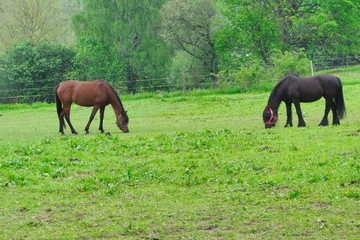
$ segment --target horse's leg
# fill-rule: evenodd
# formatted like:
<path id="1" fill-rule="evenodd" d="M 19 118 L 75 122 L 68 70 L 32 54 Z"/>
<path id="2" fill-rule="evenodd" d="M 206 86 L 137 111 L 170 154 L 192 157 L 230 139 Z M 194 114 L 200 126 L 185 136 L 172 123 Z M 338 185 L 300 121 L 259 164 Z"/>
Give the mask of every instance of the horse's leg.
<path id="1" fill-rule="evenodd" d="M 331 101 L 332 103 L 331 108 L 333 115 L 333 123 L 331 124 L 336 125 L 340 125 L 340 122 L 338 114 L 337 107 L 334 101 L 332 99 Z"/>
<path id="2" fill-rule="evenodd" d="M 104 133 L 103 124 L 103 120 L 104 116 L 105 106 L 101 106 L 100 109 L 100 119 L 99 130 L 102 132 L 100 133 Z"/>
<path id="3" fill-rule="evenodd" d="M 72 125 L 70 119 L 70 113 L 71 105 L 67 106 L 65 108 L 65 105 L 63 109 L 65 117 L 65 118 L 70 128 L 72 133 L 74 134 L 78 134 L 77 132 Z"/>
<path id="4" fill-rule="evenodd" d="M 63 136 L 64 134 L 64 128 L 65 124 L 64 121 L 64 117 L 65 113 L 64 110 L 62 110 L 59 116 L 59 121 L 60 125 L 59 127 L 59 131 Z"/>
<path id="5" fill-rule="evenodd" d="M 329 98 L 325 98 L 325 112 L 323 118 L 320 123 L 319 126 L 328 126 L 328 116 L 330 109 L 331 108 L 332 108 L 334 104 L 333 105 L 333 101 L 330 97 L 330 100 Z"/>
<path id="6" fill-rule="evenodd" d="M 99 106 L 97 105 L 95 105 L 92 110 L 92 112 L 89 118 L 89 120 L 85 128 L 86 135 L 87 134 L 89 133 L 89 129 L 90 125 L 96 114 L 99 108 Z"/>
<path id="7" fill-rule="evenodd" d="M 298 115 L 298 127 L 305 127 L 306 125 L 302 115 L 302 112 L 300 106 L 300 101 L 298 100 L 293 100 L 293 102 L 295 106 L 297 115 Z"/>
<path id="8" fill-rule="evenodd" d="M 291 102 L 285 102 L 287 111 L 287 119 L 286 123 L 284 127 L 288 127 L 288 126 L 292 127 L 293 126 L 292 121 L 292 115 Z"/>

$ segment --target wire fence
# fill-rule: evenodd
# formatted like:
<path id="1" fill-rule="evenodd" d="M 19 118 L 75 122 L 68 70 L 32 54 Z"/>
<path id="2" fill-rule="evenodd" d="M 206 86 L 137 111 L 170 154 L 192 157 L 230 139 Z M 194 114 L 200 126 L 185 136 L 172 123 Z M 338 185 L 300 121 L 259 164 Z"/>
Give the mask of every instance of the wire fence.
<path id="1" fill-rule="evenodd" d="M 136 90 L 136 93 L 163 91 L 183 91 L 185 95 L 187 90 L 219 88 L 226 85 L 228 87 L 232 85 L 238 89 L 247 90 L 252 84 L 273 83 L 280 79 L 263 79 L 235 81 L 228 81 L 218 76 L 218 80 L 214 83 L 214 78 L 210 74 L 202 73 L 207 71 L 199 67 L 194 71 L 190 72 L 184 71 L 178 73 L 171 76 L 166 76 L 154 78 L 146 78 L 138 79 L 131 83 Z M 4 104 L 42 102 L 53 102 L 55 99 L 55 93 L 56 85 L 62 81 L 57 81 L 46 79 L 36 82 L 36 87 L 27 87 L 20 83 L 14 82 L 4 83 L 0 83 L 0 104 Z M 331 59 L 323 58 L 318 58 L 314 59 L 309 62 L 309 72 L 316 72 L 329 69 L 329 67 L 334 68 L 344 67 L 356 65 L 360 63 L 359 59 L 354 57 L 348 57 L 344 58 Z M 120 94 L 125 94 L 131 92 L 129 88 L 129 82 L 120 79 L 123 77 L 117 74 L 116 76 L 111 76 L 110 79 L 104 79 Z M 95 76 L 92 80 L 101 79 L 101 76 Z M 284 72 L 285 76 L 288 73 Z"/>
<path id="2" fill-rule="evenodd" d="M 310 61 L 312 62 L 314 67 L 314 71 L 321 71 L 326 70 L 330 68 L 334 69 L 335 68 L 347 67 L 357 65 L 360 63 L 360 59 L 359 57 L 351 56 L 335 58 L 331 58 L 324 56 L 316 56 Z"/>

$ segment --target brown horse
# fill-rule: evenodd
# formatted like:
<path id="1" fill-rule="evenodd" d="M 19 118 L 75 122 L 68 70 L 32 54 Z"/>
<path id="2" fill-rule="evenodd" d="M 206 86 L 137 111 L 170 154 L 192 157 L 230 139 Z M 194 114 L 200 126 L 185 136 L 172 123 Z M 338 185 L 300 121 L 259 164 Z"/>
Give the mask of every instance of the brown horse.
<path id="1" fill-rule="evenodd" d="M 112 106 L 116 116 L 116 125 L 124 132 L 129 132 L 128 126 L 129 119 L 119 97 L 113 88 L 106 82 L 102 80 L 98 80 L 91 82 L 70 80 L 58 84 L 56 88 L 56 99 L 57 111 L 60 124 L 59 133 L 64 134 L 63 130 L 65 127 L 64 116 L 73 134 L 78 134 L 70 122 L 70 114 L 71 104 L 74 103 L 80 106 L 89 107 L 93 106 L 93 109 L 85 129 L 86 134 L 88 134 L 90 125 L 99 108 L 100 110 L 100 121 L 99 130 L 104 134 L 103 121 L 105 108 L 109 103 Z"/>
<path id="2" fill-rule="evenodd" d="M 289 75 L 280 81 L 275 87 L 271 93 L 266 107 L 263 112 L 263 120 L 266 128 L 274 127 L 278 118 L 278 109 L 281 102 L 285 102 L 287 110 L 287 119 L 285 127 L 292 126 L 292 112 L 291 108 L 292 102 L 295 106 L 297 115 L 298 115 L 298 127 L 305 127 L 306 125 L 302 115 L 302 112 L 300 106 L 300 102 L 313 102 L 318 100 L 323 96 L 325 99 L 325 112 L 322 120 L 318 126 L 328 126 L 328 115 L 331 108 L 333 116 L 333 125 L 339 125 L 340 123 L 339 119 L 345 117 L 346 113 L 341 80 L 335 76 L 329 75 L 321 75 L 303 78 L 295 75 Z"/>

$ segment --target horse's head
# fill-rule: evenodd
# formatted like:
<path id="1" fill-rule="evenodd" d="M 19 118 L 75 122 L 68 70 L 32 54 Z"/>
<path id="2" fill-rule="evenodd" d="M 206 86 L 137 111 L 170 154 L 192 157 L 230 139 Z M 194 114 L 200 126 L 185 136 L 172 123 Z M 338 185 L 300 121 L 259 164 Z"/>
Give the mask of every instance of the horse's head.
<path id="1" fill-rule="evenodd" d="M 118 116 L 116 123 L 120 130 L 121 130 L 125 133 L 128 133 L 129 131 L 128 125 L 129 119 L 126 112 L 124 111 L 123 113 Z"/>
<path id="2" fill-rule="evenodd" d="M 268 106 L 264 108 L 263 115 L 263 119 L 265 126 L 265 128 L 269 128 L 274 127 L 278 118 L 277 111 L 275 111 L 270 107 Z"/>

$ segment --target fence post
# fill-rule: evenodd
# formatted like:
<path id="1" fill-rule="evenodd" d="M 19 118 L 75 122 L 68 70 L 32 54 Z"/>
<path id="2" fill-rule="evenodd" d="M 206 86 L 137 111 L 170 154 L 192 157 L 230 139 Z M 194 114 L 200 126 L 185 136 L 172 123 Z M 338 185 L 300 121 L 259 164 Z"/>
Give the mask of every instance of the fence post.
<path id="1" fill-rule="evenodd" d="M 187 91 L 186 87 L 187 88 L 186 84 L 186 80 L 185 69 L 183 66 L 182 71 L 183 85 L 183 94 L 186 95 L 186 89 Z"/>
<path id="2" fill-rule="evenodd" d="M 312 76 L 314 76 L 314 72 L 312 59 L 311 61 L 310 59 L 310 64 Z"/>

